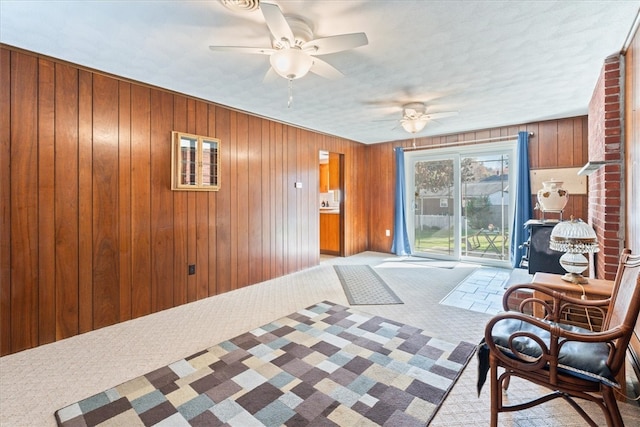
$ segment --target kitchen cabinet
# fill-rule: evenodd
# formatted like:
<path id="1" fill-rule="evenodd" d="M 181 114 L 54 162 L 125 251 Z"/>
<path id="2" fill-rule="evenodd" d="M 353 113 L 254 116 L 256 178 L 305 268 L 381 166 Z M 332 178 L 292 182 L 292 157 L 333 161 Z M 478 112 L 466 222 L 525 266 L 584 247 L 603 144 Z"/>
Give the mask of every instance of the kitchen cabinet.
<path id="1" fill-rule="evenodd" d="M 329 190 L 340 190 L 340 154 L 331 152 L 329 155 L 329 177 L 328 175 L 329 183 Z"/>
<path id="2" fill-rule="evenodd" d="M 325 163 L 324 164 L 320 164 L 319 169 L 320 173 L 319 178 L 320 185 L 319 186 L 319 192 L 322 193 L 327 193 L 329 190 L 329 175 L 330 171 L 329 164 Z"/>
<path id="3" fill-rule="evenodd" d="M 319 167 L 319 189 L 320 193 L 326 193 L 332 190 L 340 190 L 340 154 L 336 153 L 329 153 L 328 163 L 321 163 Z"/>
<path id="4" fill-rule="evenodd" d="M 341 234 L 340 219 L 341 215 L 338 213 L 320 213 L 320 252 L 323 254 L 340 255 L 340 244 Z"/>

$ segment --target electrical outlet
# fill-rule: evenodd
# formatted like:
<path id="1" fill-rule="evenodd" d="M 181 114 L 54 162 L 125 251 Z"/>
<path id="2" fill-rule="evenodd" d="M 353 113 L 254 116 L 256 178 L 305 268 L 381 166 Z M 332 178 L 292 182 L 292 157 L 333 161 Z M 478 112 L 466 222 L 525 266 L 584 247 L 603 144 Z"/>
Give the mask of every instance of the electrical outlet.
<path id="1" fill-rule="evenodd" d="M 188 268 L 188 274 L 190 275 L 194 275 L 196 271 L 196 266 L 194 265 L 189 265 Z"/>
<path id="2" fill-rule="evenodd" d="M 385 232 L 386 236 L 389 237 L 390 237 L 390 230 L 387 229 Z"/>

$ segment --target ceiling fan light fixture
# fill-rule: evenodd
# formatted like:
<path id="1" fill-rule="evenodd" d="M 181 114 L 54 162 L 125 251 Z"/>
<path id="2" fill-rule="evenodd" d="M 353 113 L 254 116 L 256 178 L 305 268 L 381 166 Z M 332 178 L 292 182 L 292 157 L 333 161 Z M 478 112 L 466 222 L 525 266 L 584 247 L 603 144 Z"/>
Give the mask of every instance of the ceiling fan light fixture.
<path id="1" fill-rule="evenodd" d="M 292 80 L 300 78 L 306 75 L 313 65 L 313 59 L 311 56 L 297 48 L 291 48 L 279 50 L 270 55 L 270 62 L 277 74 L 287 79 Z"/>
<path id="2" fill-rule="evenodd" d="M 423 130 L 426 125 L 427 121 L 420 118 L 410 119 L 411 118 L 406 118 L 401 120 L 401 125 L 406 132 L 413 133 L 417 133 Z"/>
<path id="3" fill-rule="evenodd" d="M 253 11 L 258 9 L 260 5 L 260 0 L 221 0 L 221 3 L 227 8 L 236 12 Z"/>

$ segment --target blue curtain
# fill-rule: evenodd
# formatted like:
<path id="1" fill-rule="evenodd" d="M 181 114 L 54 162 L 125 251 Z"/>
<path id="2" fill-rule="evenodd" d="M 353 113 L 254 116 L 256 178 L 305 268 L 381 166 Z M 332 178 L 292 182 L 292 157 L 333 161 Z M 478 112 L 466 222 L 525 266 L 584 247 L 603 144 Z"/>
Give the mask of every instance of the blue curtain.
<path id="1" fill-rule="evenodd" d="M 518 173 L 516 177 L 515 209 L 514 214 L 514 220 L 511 229 L 510 256 L 510 261 L 513 268 L 518 268 L 522 257 L 525 253 L 525 249 L 519 248 L 529 239 L 529 229 L 524 227 L 524 223 L 533 217 L 533 213 L 531 199 L 530 172 L 528 148 L 529 136 L 528 132 L 519 132 L 517 144 L 517 156 Z"/>
<path id="2" fill-rule="evenodd" d="M 400 146 L 394 149 L 396 157 L 396 186 L 394 218 L 394 237 L 391 251 L 397 255 L 408 255 L 412 253 L 407 231 L 406 216 L 405 174 L 404 157 L 404 151 Z"/>

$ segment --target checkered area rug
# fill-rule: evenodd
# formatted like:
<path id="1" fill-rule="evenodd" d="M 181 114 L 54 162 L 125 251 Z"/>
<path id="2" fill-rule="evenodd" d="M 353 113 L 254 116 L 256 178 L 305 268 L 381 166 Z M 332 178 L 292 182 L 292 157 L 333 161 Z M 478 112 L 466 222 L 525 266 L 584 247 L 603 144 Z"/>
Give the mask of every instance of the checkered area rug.
<path id="1" fill-rule="evenodd" d="M 69 426 L 122 425 L 131 426 L 280 426 L 322 425 L 327 426 L 365 425 L 422 426 L 428 424 L 475 350 L 475 345 L 464 342 L 454 344 L 430 337 L 420 329 L 327 302 L 322 302 L 88 398 L 56 411 L 58 425 Z"/>
<path id="2" fill-rule="evenodd" d="M 389 304 L 403 304 L 402 300 L 393 292 L 382 278 L 368 265 L 335 265 L 334 268 L 339 278 L 350 305 L 366 305 Z"/>

